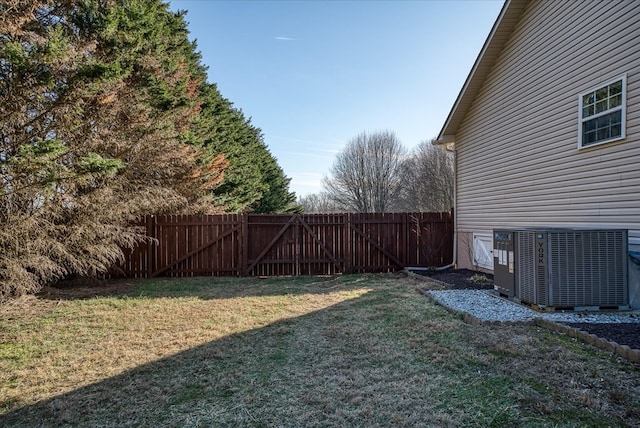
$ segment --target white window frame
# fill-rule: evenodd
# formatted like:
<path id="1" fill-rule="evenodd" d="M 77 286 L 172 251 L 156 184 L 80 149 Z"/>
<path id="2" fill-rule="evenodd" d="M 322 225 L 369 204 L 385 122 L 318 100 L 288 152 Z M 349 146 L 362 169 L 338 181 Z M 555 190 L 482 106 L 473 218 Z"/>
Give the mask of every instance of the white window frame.
<path id="1" fill-rule="evenodd" d="M 626 138 L 626 119 L 627 77 L 625 73 L 624 75 L 603 83 L 583 92 L 578 95 L 578 149 L 586 149 Z M 588 121 L 616 112 L 617 111 L 621 111 L 621 135 L 604 140 L 595 142 L 587 145 L 583 145 L 583 124 Z M 587 117 L 583 117 L 583 108 L 582 101 L 584 96 L 597 91 L 619 81 L 622 81 L 622 96 L 621 105 L 611 108 L 599 113 L 596 113 Z"/>

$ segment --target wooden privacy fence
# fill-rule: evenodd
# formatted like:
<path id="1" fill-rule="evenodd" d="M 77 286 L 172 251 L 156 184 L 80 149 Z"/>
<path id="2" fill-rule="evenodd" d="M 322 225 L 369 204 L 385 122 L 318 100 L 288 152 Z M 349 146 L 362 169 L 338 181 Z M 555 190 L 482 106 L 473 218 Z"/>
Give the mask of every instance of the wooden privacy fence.
<path id="1" fill-rule="evenodd" d="M 185 215 L 147 216 L 144 220 L 147 235 L 153 239 L 125 253 L 125 263 L 114 270 L 114 274 L 132 277 L 181 276 L 277 276 L 300 275 L 331 275 L 339 273 L 386 272 L 413 266 L 431 267 L 449 264 L 452 260 L 453 236 L 453 212 L 438 213 L 364 213 L 274 215 L 260 214 Z"/>

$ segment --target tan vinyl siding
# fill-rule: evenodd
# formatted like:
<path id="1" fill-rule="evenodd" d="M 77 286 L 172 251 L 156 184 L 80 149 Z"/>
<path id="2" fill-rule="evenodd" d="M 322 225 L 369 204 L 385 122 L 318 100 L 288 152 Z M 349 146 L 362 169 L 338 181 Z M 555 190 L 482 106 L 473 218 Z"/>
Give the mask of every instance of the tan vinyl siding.
<path id="1" fill-rule="evenodd" d="M 582 226 L 621 227 L 630 229 L 630 243 L 640 245 L 640 42 L 640 1 L 596 1 L 582 2 L 531 1 L 521 19 L 494 65 L 456 133 L 457 165 L 457 226 L 459 232 L 489 232 L 496 227 L 555 226 Z M 623 75 L 627 75 L 626 139 L 578 150 L 578 94 Z"/>

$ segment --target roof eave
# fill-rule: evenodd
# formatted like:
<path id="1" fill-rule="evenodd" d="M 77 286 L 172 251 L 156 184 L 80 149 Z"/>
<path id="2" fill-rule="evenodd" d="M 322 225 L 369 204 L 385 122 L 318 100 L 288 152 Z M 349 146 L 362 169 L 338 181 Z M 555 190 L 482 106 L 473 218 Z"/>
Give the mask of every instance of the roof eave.
<path id="1" fill-rule="evenodd" d="M 433 145 L 448 145 L 455 144 L 456 136 L 454 135 L 440 135 L 437 139 L 432 142 Z"/>
<path id="2" fill-rule="evenodd" d="M 488 74 L 506 44 L 529 0 L 507 0 L 504 5 L 471 70 L 437 138 L 436 143 L 446 144 L 445 137 L 454 139 L 460 125 Z"/>

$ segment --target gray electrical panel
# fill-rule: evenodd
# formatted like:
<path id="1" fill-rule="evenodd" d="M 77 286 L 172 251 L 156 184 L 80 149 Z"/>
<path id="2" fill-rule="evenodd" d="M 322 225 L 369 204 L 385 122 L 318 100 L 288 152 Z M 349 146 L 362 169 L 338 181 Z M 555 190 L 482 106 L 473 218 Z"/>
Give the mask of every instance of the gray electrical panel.
<path id="1" fill-rule="evenodd" d="M 623 229 L 581 229 L 541 228 L 530 229 L 494 230 L 494 277 L 495 289 L 504 294 L 532 304 L 559 308 L 570 307 L 576 308 L 589 307 L 627 308 L 629 304 L 627 269 L 627 259 L 628 231 Z M 513 266 L 510 265 L 511 257 L 509 248 L 513 248 Z"/>
<path id="2" fill-rule="evenodd" d="M 514 262 L 515 242 L 516 233 L 512 230 L 494 230 L 493 235 L 494 283 L 494 289 L 501 294 L 511 297 L 515 297 L 515 266 Z"/>

